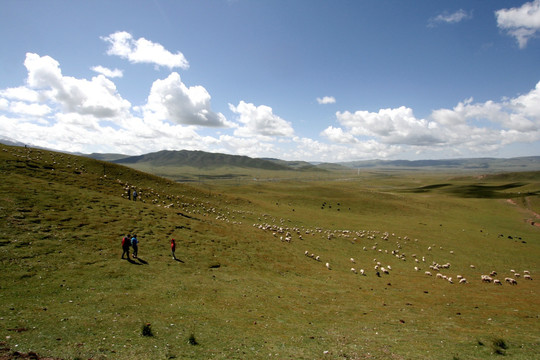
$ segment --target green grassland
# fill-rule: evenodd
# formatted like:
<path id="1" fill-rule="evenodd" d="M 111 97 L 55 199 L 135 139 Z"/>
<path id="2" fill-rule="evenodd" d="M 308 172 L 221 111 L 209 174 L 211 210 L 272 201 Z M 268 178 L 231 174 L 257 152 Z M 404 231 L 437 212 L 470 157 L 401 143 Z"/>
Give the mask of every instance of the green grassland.
<path id="1" fill-rule="evenodd" d="M 0 360 L 36 352 L 41 358 L 86 359 L 491 359 L 505 355 L 512 359 L 540 359 L 540 226 L 540 173 L 468 174 L 375 171 L 293 172 L 284 173 L 224 168 L 189 185 L 114 164 L 66 154 L 0 145 Z M 121 237 L 127 232 L 139 235 L 139 259 L 121 260 Z M 439 272 L 454 279 L 454 284 L 436 277 L 433 262 L 451 265 Z M 480 282 L 480 276 L 494 271 L 504 285 Z M 134 186 L 140 194 L 138 201 L 129 201 L 125 188 Z M 177 239 L 177 262 L 171 257 L 169 240 Z M 513 287 L 503 280 L 514 275 L 510 269 L 522 274 Z M 378 263 L 392 269 L 377 276 L 374 266 Z M 245 174 L 245 178 L 223 179 L 220 174 Z M 144 324 L 150 324 L 152 336 L 142 336 Z M 351 267 L 365 270 L 365 276 L 351 272 Z M 533 281 L 523 279 L 524 270 L 529 270 Z M 458 284 L 457 275 L 467 278 L 468 284 Z"/>

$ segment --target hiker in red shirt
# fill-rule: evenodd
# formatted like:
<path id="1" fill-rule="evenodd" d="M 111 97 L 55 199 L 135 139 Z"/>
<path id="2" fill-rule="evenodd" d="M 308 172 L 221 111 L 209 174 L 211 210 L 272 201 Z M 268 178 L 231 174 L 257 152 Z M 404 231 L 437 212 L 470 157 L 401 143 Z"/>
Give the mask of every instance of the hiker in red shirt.
<path id="1" fill-rule="evenodd" d="M 130 241 L 130 236 L 129 234 L 122 238 L 122 249 L 123 247 L 122 259 L 124 259 L 124 255 L 127 255 L 127 259 L 129 259 L 129 254 L 131 239 Z"/>
<path id="2" fill-rule="evenodd" d="M 175 253 L 176 247 L 175 240 L 173 237 L 171 240 L 171 248 L 173 260 L 174 258 L 176 261 Z"/>

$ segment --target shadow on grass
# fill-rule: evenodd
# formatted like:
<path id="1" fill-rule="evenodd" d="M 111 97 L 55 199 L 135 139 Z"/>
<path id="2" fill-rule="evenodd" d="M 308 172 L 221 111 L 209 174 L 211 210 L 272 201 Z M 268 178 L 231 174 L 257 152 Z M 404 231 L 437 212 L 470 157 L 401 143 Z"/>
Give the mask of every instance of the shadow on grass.
<path id="1" fill-rule="evenodd" d="M 138 257 L 137 256 L 137 260 L 141 263 L 147 265 L 148 265 L 148 262 Z"/>
<path id="2" fill-rule="evenodd" d="M 510 193 L 505 191 L 517 188 L 527 185 L 527 183 L 519 182 L 515 182 L 501 185 L 484 185 L 480 184 L 454 185 L 449 183 L 439 184 L 435 184 L 409 189 L 402 190 L 405 192 L 422 193 L 436 191 L 444 192 L 452 194 L 452 195 L 464 198 L 494 198 L 492 199 L 514 197 L 529 195 L 537 195 L 537 192 L 517 193 Z"/>
<path id="3" fill-rule="evenodd" d="M 176 261 L 182 263 L 184 263 L 184 261 L 180 259 L 176 258 L 173 259 Z"/>
<path id="4" fill-rule="evenodd" d="M 131 264 L 136 265 L 143 265 L 139 263 L 130 258 L 125 259 Z"/>

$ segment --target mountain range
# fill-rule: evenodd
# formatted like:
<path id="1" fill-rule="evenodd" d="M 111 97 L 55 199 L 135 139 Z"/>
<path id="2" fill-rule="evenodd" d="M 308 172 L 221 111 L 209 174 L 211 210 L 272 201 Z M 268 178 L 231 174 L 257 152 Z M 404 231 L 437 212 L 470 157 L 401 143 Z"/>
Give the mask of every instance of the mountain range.
<path id="1" fill-rule="evenodd" d="M 125 165 L 144 164 L 155 166 L 167 167 L 174 166 L 179 167 L 186 166 L 207 169 L 226 167 L 251 168 L 269 170 L 323 171 L 359 169 L 382 169 L 395 170 L 420 169 L 478 171 L 488 172 L 499 171 L 540 171 L 540 156 L 508 158 L 473 158 L 430 160 L 373 160 L 333 163 L 313 163 L 302 161 L 288 161 L 270 158 L 252 158 L 247 156 L 231 155 L 219 153 L 212 153 L 201 151 L 190 151 L 186 150 L 174 151 L 165 150 L 137 156 L 130 156 L 115 154 L 90 154 L 89 157 Z"/>
<path id="2" fill-rule="evenodd" d="M 490 172 L 503 171 L 540 171 L 540 156 L 535 156 L 508 158 L 469 158 L 425 160 L 381 160 L 377 159 L 334 163 L 314 163 L 303 161 L 289 161 L 272 158 L 253 158 L 246 156 L 185 150 L 165 150 L 136 156 L 123 154 L 109 153 L 75 154 L 86 156 L 94 159 L 127 165 L 142 164 L 165 167 L 181 167 L 186 166 L 204 169 L 212 169 L 224 167 L 248 168 L 270 170 L 329 171 L 357 169 L 362 170 L 374 169 L 399 170 L 413 170 L 417 169 L 434 170 L 453 170 Z M 8 145 L 21 146 L 26 145 L 6 137 L 0 137 L 0 143 Z"/>

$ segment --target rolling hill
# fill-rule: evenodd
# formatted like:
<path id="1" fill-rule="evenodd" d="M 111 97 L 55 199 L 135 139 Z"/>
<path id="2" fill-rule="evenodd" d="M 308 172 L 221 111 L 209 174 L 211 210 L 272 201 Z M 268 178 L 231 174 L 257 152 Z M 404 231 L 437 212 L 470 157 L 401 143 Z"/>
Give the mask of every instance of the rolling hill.
<path id="1" fill-rule="evenodd" d="M 513 359 L 532 359 L 540 356 L 538 314 L 540 307 L 540 242 L 538 222 L 540 185 L 538 173 L 494 174 L 489 176 L 419 173 L 394 177 L 371 171 L 354 179 L 339 180 L 255 182 L 231 186 L 217 182 L 210 187 L 182 184 L 117 164 L 74 155 L 21 147 L 0 146 L 0 358 L 106 359 L 389 359 L 491 359 L 504 354 Z M 121 260 L 120 240 L 126 233 L 137 234 L 140 243 L 138 259 Z M 502 285 L 480 281 L 480 276 L 495 272 Z M 176 262 L 170 254 L 170 238 L 177 239 Z M 504 281 L 505 277 L 515 277 L 520 273 L 516 286 Z M 140 193 L 137 201 L 130 200 L 128 193 L 134 189 Z M 459 284 L 458 275 L 468 280 Z M 533 280 L 523 278 L 528 271 Z"/>
<path id="2" fill-rule="evenodd" d="M 159 167 L 168 166 L 190 166 L 205 169 L 211 168 L 230 167 L 249 168 L 271 170 L 290 170 L 290 167 L 275 162 L 262 159 L 256 159 L 245 156 L 230 155 L 218 153 L 209 153 L 201 151 L 194 151 L 183 150 L 179 151 L 161 151 L 138 156 L 128 157 L 112 161 L 116 163 L 129 165 L 138 164 L 148 164 Z"/>

